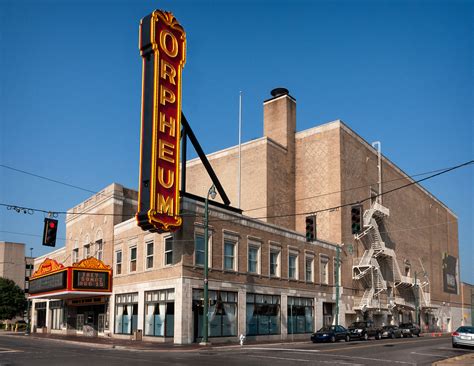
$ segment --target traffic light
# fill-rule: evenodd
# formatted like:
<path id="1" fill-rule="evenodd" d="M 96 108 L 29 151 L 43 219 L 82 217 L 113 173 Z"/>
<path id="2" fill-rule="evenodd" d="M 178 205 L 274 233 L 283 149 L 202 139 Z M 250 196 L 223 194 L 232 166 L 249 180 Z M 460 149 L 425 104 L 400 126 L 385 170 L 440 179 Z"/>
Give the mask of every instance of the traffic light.
<path id="1" fill-rule="evenodd" d="M 55 247 L 56 238 L 58 225 L 58 220 L 53 219 L 49 218 L 45 218 L 44 221 L 44 225 L 43 238 L 42 245 L 47 246 Z"/>
<path id="2" fill-rule="evenodd" d="M 362 220 L 361 222 L 362 214 L 361 216 L 362 210 L 362 206 L 358 205 L 360 206 L 353 206 L 351 209 L 351 228 L 352 234 L 356 234 L 360 232 L 362 227 Z"/>
<path id="3" fill-rule="evenodd" d="M 305 221 L 306 223 L 306 240 L 307 242 L 311 242 L 315 240 L 316 238 L 316 216 L 314 215 L 310 216 L 307 216 Z"/>

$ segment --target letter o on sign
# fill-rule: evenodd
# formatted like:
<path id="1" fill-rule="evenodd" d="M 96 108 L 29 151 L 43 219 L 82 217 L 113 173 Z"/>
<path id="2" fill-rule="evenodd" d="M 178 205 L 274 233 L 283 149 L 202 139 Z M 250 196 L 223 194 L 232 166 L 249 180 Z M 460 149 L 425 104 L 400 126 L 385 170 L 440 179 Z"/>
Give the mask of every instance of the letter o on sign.
<path id="1" fill-rule="evenodd" d="M 176 57 L 178 53 L 178 42 L 174 34 L 167 30 L 162 30 L 160 33 L 160 45 L 162 50 L 170 57 Z M 171 39 L 170 45 L 168 41 L 167 43 L 167 38 Z M 171 49 L 167 48 L 171 45 Z"/>

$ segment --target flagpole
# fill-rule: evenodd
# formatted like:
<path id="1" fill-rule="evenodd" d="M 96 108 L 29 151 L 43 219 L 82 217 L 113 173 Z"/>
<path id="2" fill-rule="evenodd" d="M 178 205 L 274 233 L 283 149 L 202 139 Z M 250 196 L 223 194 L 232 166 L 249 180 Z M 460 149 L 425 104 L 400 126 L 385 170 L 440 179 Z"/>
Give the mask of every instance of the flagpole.
<path id="1" fill-rule="evenodd" d="M 241 138 L 242 118 L 242 91 L 240 91 L 239 94 L 239 158 L 238 179 L 238 207 L 240 210 L 241 206 Z"/>

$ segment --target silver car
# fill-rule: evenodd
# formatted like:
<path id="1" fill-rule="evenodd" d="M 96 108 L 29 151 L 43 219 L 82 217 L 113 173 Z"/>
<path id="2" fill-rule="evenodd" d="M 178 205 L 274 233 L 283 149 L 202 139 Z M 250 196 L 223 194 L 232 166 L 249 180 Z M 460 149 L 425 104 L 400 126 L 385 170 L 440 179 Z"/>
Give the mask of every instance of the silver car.
<path id="1" fill-rule="evenodd" d="M 455 348 L 461 346 L 474 346 L 474 326 L 460 326 L 456 331 L 452 333 L 452 346 Z"/>

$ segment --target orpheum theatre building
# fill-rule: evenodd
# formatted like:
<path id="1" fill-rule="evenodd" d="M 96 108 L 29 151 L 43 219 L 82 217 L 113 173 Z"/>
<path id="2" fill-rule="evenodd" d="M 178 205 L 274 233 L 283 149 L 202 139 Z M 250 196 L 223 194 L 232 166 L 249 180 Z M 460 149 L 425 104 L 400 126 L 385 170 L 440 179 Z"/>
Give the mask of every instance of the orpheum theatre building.
<path id="1" fill-rule="evenodd" d="M 371 319 L 378 325 L 418 321 L 423 331 L 450 331 L 471 321 L 469 298 L 464 296 L 460 282 L 457 217 L 450 209 L 340 120 L 296 132 L 296 99 L 284 88 L 273 90 L 269 99 L 263 102 L 263 137 L 188 161 L 181 149 L 187 138 L 197 140 L 187 122 L 181 119 L 184 135 L 179 137 L 180 109 L 165 109 L 162 115 L 156 102 L 168 107 L 180 102 L 179 78 L 184 61 L 182 30 L 171 17 L 153 13 L 158 21 L 167 18 L 172 30 L 151 27 L 149 33 L 142 31 L 140 40 L 145 72 L 139 192 L 114 183 L 67 212 L 65 247 L 36 259 L 30 292 L 33 299 L 32 318 L 34 331 L 154 340 L 182 344 L 200 342 L 203 337 L 203 315 L 207 306 L 208 334 L 210 342 L 236 341 L 240 334 L 259 340 L 309 339 L 309 334 L 323 325 L 338 323 L 345 326 L 356 320 Z M 208 302 L 204 302 L 206 227 L 208 234 Z M 148 89 L 161 91 L 147 100 L 147 81 L 161 84 Z M 150 34 L 157 37 L 153 48 L 145 42 Z M 146 131 L 157 133 L 153 141 L 146 141 Z M 163 46 L 162 60 L 151 51 Z M 213 184 L 219 189 L 216 199 L 211 195 Z M 241 156 L 241 185 L 237 180 Z M 206 197 L 208 201 L 208 219 L 206 223 Z M 159 155 L 146 156 L 151 150 Z"/>

